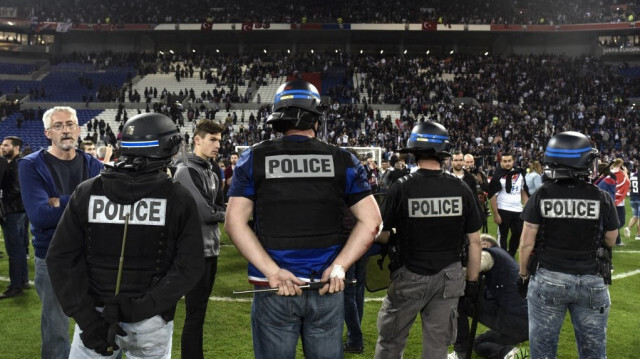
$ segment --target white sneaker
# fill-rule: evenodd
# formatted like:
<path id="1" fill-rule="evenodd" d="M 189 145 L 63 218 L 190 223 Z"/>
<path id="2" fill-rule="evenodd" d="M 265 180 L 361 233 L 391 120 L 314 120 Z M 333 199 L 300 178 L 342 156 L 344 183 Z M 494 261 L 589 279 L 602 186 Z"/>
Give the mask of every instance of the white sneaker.
<path id="1" fill-rule="evenodd" d="M 623 232 L 623 233 L 626 238 L 630 238 L 631 236 L 631 232 L 629 228 L 630 227 L 624 227 Z"/>
<path id="2" fill-rule="evenodd" d="M 640 240 L 640 235 L 636 235 L 635 240 Z"/>
<path id="3" fill-rule="evenodd" d="M 463 359 L 465 358 L 460 358 L 455 351 L 451 353 L 447 356 L 447 359 Z"/>
<path id="4" fill-rule="evenodd" d="M 515 347 L 503 358 L 506 359 L 528 359 L 530 358 L 528 349 L 526 348 L 519 348 Z"/>

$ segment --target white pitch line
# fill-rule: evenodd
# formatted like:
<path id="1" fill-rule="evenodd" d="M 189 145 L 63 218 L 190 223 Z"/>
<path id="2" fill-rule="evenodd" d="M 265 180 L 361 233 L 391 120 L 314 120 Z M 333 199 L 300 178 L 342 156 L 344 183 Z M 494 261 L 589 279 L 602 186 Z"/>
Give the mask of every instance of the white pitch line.
<path id="1" fill-rule="evenodd" d="M 638 269 L 628 272 L 622 273 L 612 276 L 612 280 L 625 278 L 631 276 L 635 275 L 640 274 L 640 269 Z"/>
<path id="2" fill-rule="evenodd" d="M 0 276 L 0 281 L 5 282 L 10 282 L 10 278 L 5 276 Z M 29 284 L 33 286 L 34 285 L 35 285 L 34 281 L 30 279 Z"/>

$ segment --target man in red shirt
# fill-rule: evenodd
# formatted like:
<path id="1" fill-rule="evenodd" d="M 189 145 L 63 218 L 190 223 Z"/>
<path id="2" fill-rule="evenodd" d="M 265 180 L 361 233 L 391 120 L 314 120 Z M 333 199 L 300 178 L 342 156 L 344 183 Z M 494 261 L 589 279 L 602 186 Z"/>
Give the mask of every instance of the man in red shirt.
<path id="1" fill-rule="evenodd" d="M 621 158 L 617 158 L 610 167 L 610 172 L 616 177 L 616 189 L 614 201 L 618 216 L 620 225 L 619 230 L 623 227 L 626 222 L 625 213 L 625 199 L 629 190 L 630 182 L 628 175 L 628 171 L 624 164 L 623 160 Z M 618 234 L 616 241 L 616 246 L 624 246 L 624 244 L 621 240 L 620 234 Z"/>

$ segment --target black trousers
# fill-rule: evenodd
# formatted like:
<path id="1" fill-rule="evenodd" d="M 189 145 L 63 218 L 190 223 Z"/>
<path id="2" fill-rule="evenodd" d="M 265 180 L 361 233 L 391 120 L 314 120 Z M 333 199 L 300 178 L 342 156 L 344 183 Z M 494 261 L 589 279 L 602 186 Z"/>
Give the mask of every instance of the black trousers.
<path id="1" fill-rule="evenodd" d="M 186 358 L 203 359 L 203 327 L 205 319 L 207 307 L 214 284 L 217 267 L 218 257 L 207 257 L 205 260 L 205 269 L 201 278 L 197 284 L 186 294 L 185 299 L 186 316 L 181 339 L 181 358 Z"/>
<path id="2" fill-rule="evenodd" d="M 513 212 L 499 209 L 498 212 L 503 223 L 499 225 L 500 241 L 500 247 L 508 251 L 511 256 L 514 256 L 518 249 L 523 226 L 523 222 L 520 218 L 521 212 Z M 508 240 L 509 230 L 511 233 L 511 237 L 509 241 Z"/>

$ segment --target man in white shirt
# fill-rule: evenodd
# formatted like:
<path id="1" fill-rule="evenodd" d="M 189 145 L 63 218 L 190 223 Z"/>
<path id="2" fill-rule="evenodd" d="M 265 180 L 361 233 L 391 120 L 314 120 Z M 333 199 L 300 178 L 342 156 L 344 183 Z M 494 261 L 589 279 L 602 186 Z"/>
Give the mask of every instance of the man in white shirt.
<path id="1" fill-rule="evenodd" d="M 489 194 L 494 222 L 499 226 L 500 246 L 514 256 L 518 248 L 523 225 L 523 221 L 520 218 L 523 206 L 529 200 L 528 191 L 524 176 L 519 169 L 513 169 L 514 163 L 514 158 L 513 154 L 509 152 L 505 152 L 502 156 L 500 162 L 501 168 L 496 171 L 490 183 Z M 508 237 L 509 231 L 511 231 L 511 240 L 508 242 Z"/>

